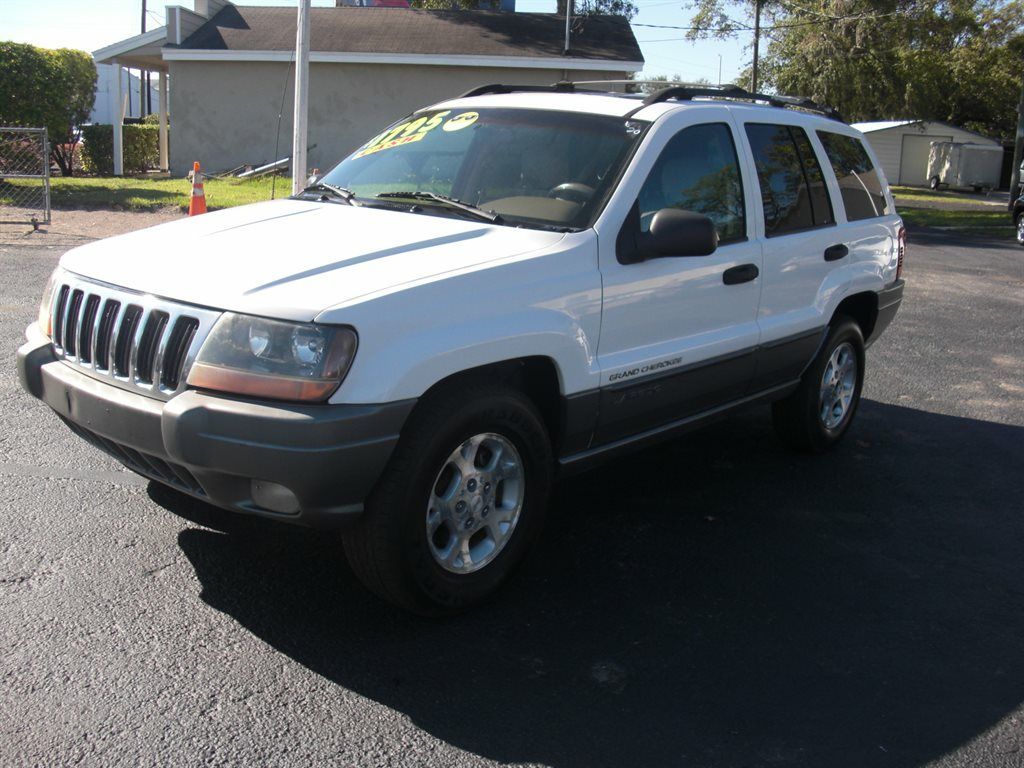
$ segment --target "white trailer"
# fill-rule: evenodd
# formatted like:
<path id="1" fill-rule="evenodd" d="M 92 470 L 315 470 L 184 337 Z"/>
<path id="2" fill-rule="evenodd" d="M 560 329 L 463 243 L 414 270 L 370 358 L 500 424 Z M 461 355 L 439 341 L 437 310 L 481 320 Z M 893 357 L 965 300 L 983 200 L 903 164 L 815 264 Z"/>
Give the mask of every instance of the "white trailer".
<path id="1" fill-rule="evenodd" d="M 999 186 L 1003 152 L 1001 147 L 968 142 L 934 141 L 930 145 L 928 169 L 929 186 L 933 189 L 943 186 L 954 188 L 970 188 L 976 191 L 993 189 Z"/>

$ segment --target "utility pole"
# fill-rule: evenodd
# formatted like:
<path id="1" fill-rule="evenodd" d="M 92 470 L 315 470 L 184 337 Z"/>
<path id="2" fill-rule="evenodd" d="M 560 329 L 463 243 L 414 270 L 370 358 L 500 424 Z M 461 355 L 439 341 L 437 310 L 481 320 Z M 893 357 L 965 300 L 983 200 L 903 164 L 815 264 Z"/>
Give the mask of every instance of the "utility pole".
<path id="1" fill-rule="evenodd" d="M 296 62 L 293 131 L 293 146 L 291 167 L 292 173 L 292 192 L 297 195 L 307 184 L 307 136 L 310 24 L 310 10 L 311 0 L 298 0 L 298 13 L 296 47 Z"/>
<path id="2" fill-rule="evenodd" d="M 1021 164 L 1024 159 L 1024 83 L 1022 83 L 1022 88 L 1020 100 L 1018 106 L 1018 120 L 1015 138 L 1014 149 L 1011 173 L 1010 190 L 1010 200 L 1011 206 L 1015 198 L 1019 185 L 1021 182 Z"/>
<path id="3" fill-rule="evenodd" d="M 570 29 L 572 8 L 573 0 L 566 0 L 565 19 L 565 33 L 564 52 L 567 56 L 570 50 Z"/>
<path id="4" fill-rule="evenodd" d="M 755 10 L 753 48 L 753 56 L 750 91 L 754 93 L 758 93 L 758 78 L 760 23 L 761 17 L 762 0 L 754 0 Z"/>
<path id="5" fill-rule="evenodd" d="M 141 69 L 139 70 L 140 90 L 140 118 L 144 117 L 146 113 L 149 81 L 148 76 L 148 72 Z M 141 33 L 145 34 L 146 28 L 147 5 L 146 0 L 142 0 L 141 13 Z"/>
<path id="6" fill-rule="evenodd" d="M 718 54 L 719 61 L 718 74 L 718 86 L 721 87 L 722 83 L 722 55 Z"/>

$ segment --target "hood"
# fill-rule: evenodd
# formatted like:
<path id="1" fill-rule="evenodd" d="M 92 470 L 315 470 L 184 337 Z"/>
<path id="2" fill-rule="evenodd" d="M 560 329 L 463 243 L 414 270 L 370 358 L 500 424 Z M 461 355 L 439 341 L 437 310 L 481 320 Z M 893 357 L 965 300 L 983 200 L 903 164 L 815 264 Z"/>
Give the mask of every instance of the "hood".
<path id="1" fill-rule="evenodd" d="M 173 300 L 214 308 L 300 321 L 312 320 L 323 309 L 383 292 L 552 246 L 565 236 L 559 233 L 492 225 L 463 219 L 350 206 L 329 202 L 283 200 L 250 205 L 184 219 L 84 245 L 65 254 L 60 266 L 83 277 Z"/>

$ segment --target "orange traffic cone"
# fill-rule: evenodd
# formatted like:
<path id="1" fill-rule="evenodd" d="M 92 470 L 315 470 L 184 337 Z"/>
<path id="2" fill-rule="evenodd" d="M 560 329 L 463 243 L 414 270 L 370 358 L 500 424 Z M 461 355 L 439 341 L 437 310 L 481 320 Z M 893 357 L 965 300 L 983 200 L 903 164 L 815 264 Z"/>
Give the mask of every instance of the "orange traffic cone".
<path id="1" fill-rule="evenodd" d="M 192 192 L 190 200 L 188 215 L 191 216 L 206 213 L 207 209 L 202 175 L 199 162 L 195 162 L 192 174 Z"/>

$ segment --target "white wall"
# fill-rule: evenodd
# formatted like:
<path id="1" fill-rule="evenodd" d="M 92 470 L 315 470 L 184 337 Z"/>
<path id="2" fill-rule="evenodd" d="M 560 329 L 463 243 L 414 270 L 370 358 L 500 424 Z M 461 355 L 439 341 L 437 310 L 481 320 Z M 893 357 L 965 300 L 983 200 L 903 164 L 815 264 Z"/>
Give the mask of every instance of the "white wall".
<path id="1" fill-rule="evenodd" d="M 184 175 L 196 160 L 213 173 L 245 164 L 260 165 L 291 155 L 294 71 L 286 62 L 206 62 L 170 61 L 170 83 L 174 93 L 174 140 L 171 145 L 170 168 L 173 175 Z M 566 78 L 565 70 L 317 63 L 310 64 L 309 145 L 308 168 L 325 171 L 390 123 L 420 108 L 458 95 L 476 86 L 489 83 L 548 84 Z M 624 72 L 582 72 L 568 71 L 570 80 L 622 79 Z M 276 158 L 275 148 L 282 97 L 284 106 Z"/>
<path id="2" fill-rule="evenodd" d="M 900 170 L 903 142 L 903 136 L 930 136 L 937 140 L 952 137 L 953 141 L 970 142 L 1000 146 L 998 142 L 958 128 L 939 123 L 925 121 L 872 132 L 864 134 L 875 153 L 890 184 L 915 183 L 923 184 L 926 176 L 927 155 L 924 159 L 919 178 L 909 181 L 901 181 Z"/>
<path id="3" fill-rule="evenodd" d="M 118 113 L 116 102 L 115 66 L 107 64 L 96 65 L 98 75 L 95 100 L 89 122 L 101 124 L 113 124 Z M 141 117 L 139 100 L 139 79 L 136 73 L 129 75 L 127 70 L 122 69 L 122 96 L 131 89 L 130 105 L 132 109 L 126 113 L 126 117 Z M 150 93 L 151 92 L 153 112 L 157 112 L 159 103 L 157 73 L 152 73 Z"/>

